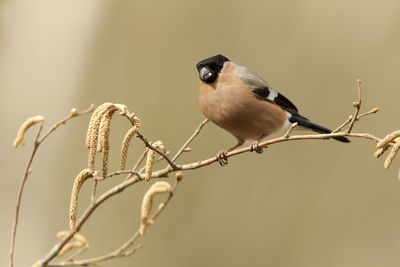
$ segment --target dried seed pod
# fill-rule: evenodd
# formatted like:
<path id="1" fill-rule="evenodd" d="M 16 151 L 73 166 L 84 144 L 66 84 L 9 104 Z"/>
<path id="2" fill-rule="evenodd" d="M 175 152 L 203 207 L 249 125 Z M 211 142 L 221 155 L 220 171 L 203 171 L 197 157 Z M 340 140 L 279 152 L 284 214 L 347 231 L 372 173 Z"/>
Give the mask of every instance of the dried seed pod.
<path id="1" fill-rule="evenodd" d="M 377 148 L 381 148 L 387 145 L 393 141 L 396 138 L 400 136 L 400 130 L 398 130 L 391 133 L 386 136 L 380 141 L 377 144 Z"/>
<path id="2" fill-rule="evenodd" d="M 57 257 L 61 257 L 62 256 L 67 252 L 75 248 L 83 248 L 88 246 L 88 243 L 86 238 L 82 235 L 78 233 L 75 233 L 73 237 L 73 239 L 76 241 L 67 244 L 61 249 L 57 255 Z M 63 238 L 69 234 L 69 232 L 67 231 L 61 231 L 57 233 L 57 237 L 62 238 Z"/>
<path id="3" fill-rule="evenodd" d="M 141 210 L 141 223 L 139 231 L 142 236 L 144 234 L 148 224 L 153 222 L 148 220 L 152 207 L 154 195 L 167 192 L 171 192 L 172 188 L 170 184 L 166 182 L 162 181 L 161 181 L 154 183 L 145 194 L 143 198 Z"/>
<path id="4" fill-rule="evenodd" d="M 89 149 L 88 166 L 90 170 L 94 171 L 95 159 L 96 154 L 98 145 L 99 133 L 100 124 L 102 120 L 104 114 L 110 110 L 115 108 L 113 104 L 108 102 L 101 105 L 97 108 L 93 114 L 89 123 L 88 131 L 87 134 L 86 143 Z"/>
<path id="5" fill-rule="evenodd" d="M 84 182 L 89 178 L 93 177 L 96 173 L 89 169 L 84 169 L 79 173 L 75 179 L 71 195 L 70 206 L 69 211 L 70 223 L 69 221 L 70 226 L 70 230 L 73 232 L 75 231 L 76 217 L 77 212 L 78 196 L 81 188 Z"/>
<path id="6" fill-rule="evenodd" d="M 381 148 L 380 148 L 374 153 L 374 157 L 377 158 L 378 158 L 386 152 L 390 147 L 391 146 L 386 146 Z"/>
<path id="7" fill-rule="evenodd" d="M 138 130 L 140 126 L 140 121 L 137 117 L 133 117 L 134 125 L 133 127 L 129 129 L 129 130 L 125 136 L 122 143 L 120 161 L 120 169 L 123 170 L 125 169 L 128 151 L 130 143 L 132 138 Z"/>
<path id="8" fill-rule="evenodd" d="M 384 168 L 389 168 L 393 160 L 397 154 L 400 148 L 400 142 L 394 144 L 391 151 L 386 160 L 384 164 Z"/>
<path id="9" fill-rule="evenodd" d="M 41 123 L 41 127 L 40 125 L 41 128 L 44 120 L 44 117 L 39 115 L 37 116 L 31 117 L 26 120 L 21 126 L 17 133 L 17 135 L 13 143 L 13 145 L 16 149 L 20 144 L 24 145 L 24 141 L 23 139 L 26 132 L 29 128 L 38 123 Z"/>
<path id="10" fill-rule="evenodd" d="M 152 168 L 154 163 L 155 151 L 151 149 L 149 149 L 147 155 L 145 169 L 145 180 L 148 181 L 150 180 L 152 172 Z M 157 141 L 152 144 L 152 146 L 155 148 L 163 150 L 165 153 L 165 148 L 163 145 L 162 141 Z"/>

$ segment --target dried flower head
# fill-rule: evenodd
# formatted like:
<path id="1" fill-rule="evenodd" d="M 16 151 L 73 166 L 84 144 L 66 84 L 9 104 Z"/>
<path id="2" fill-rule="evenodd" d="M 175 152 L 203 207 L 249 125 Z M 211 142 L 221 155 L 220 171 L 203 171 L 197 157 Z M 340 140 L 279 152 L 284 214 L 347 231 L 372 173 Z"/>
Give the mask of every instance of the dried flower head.
<path id="1" fill-rule="evenodd" d="M 73 237 L 73 239 L 74 239 L 81 242 L 82 243 L 86 244 L 88 243 L 86 238 L 81 234 L 77 232 L 76 232 Z M 57 237 L 62 238 L 67 237 L 65 236 L 69 235 L 69 231 L 61 231 L 57 232 Z"/>
<path id="2" fill-rule="evenodd" d="M 96 128 L 94 124 L 96 123 L 99 114 L 103 109 L 104 111 L 104 106 L 111 104 L 111 103 L 107 102 L 109 103 L 104 103 L 96 108 L 94 112 L 92 114 L 91 118 L 90 118 L 87 132 L 86 139 L 86 144 L 87 148 L 90 148 L 91 141 L 93 134 L 91 134 L 95 131 L 95 127 Z"/>
<path id="3" fill-rule="evenodd" d="M 74 241 L 69 243 L 62 248 L 57 255 L 59 257 L 63 256 L 65 253 L 75 248 L 86 248 L 88 247 L 88 243 L 86 238 L 82 235 L 78 233 L 75 233 L 73 237 Z M 57 233 L 57 237 L 62 238 L 63 238 L 69 234 L 69 232 L 67 231 L 61 231 Z"/>
<path id="4" fill-rule="evenodd" d="M 397 154 L 400 148 L 400 142 L 398 142 L 394 144 L 391 151 L 388 156 L 384 164 L 384 168 L 389 168 L 393 160 Z"/>
<path id="5" fill-rule="evenodd" d="M 37 123 L 40 123 L 40 129 L 41 129 L 43 125 L 44 117 L 39 115 L 27 119 L 21 126 L 17 133 L 17 135 L 13 143 L 13 145 L 16 149 L 20 144 L 24 145 L 24 139 L 23 141 L 24 135 L 28 129 Z"/>
<path id="6" fill-rule="evenodd" d="M 89 152 L 88 165 L 90 170 L 94 171 L 95 159 L 98 144 L 99 132 L 100 124 L 104 114 L 109 110 L 114 108 L 113 104 L 108 102 L 101 105 L 97 108 L 93 114 L 89 123 L 88 131 L 87 133 L 86 144 L 90 150 Z"/>
<path id="7" fill-rule="evenodd" d="M 98 152 L 102 152 L 103 156 L 102 166 L 103 176 L 106 176 L 108 172 L 108 168 L 109 148 L 110 150 L 109 143 L 109 137 L 111 120 L 114 113 L 117 109 L 116 107 L 112 107 L 107 110 L 103 115 L 101 119 L 99 130 L 99 143 L 97 149 Z"/>
<path id="8" fill-rule="evenodd" d="M 75 179 L 72 190 L 71 197 L 69 212 L 70 222 L 69 221 L 70 227 L 70 229 L 73 233 L 75 230 L 76 216 L 77 212 L 78 196 L 81 188 L 83 184 L 87 179 L 92 177 L 95 176 L 95 172 L 89 169 L 84 169 L 79 173 Z"/>
<path id="9" fill-rule="evenodd" d="M 374 157 L 377 158 L 378 158 L 386 152 L 390 147 L 391 146 L 385 146 L 381 148 L 380 148 L 374 153 Z"/>
<path id="10" fill-rule="evenodd" d="M 120 164 L 120 169 L 123 170 L 125 169 L 128 151 L 129 146 L 132 138 L 138 130 L 140 126 L 140 121 L 138 117 L 132 116 L 132 120 L 134 121 L 134 125 L 129 130 L 126 134 L 123 140 L 121 149 Z"/>
<path id="11" fill-rule="evenodd" d="M 154 160 L 155 155 L 155 151 L 151 149 L 149 149 L 147 155 L 145 169 L 145 180 L 148 181 L 149 181 L 151 177 Z M 165 153 L 165 148 L 162 142 L 163 141 L 157 141 L 152 144 L 152 146 L 155 148 L 163 150 Z"/>
<path id="12" fill-rule="evenodd" d="M 400 137 L 400 130 L 398 130 L 391 133 L 386 136 L 380 141 L 377 144 L 377 148 L 381 148 L 387 145 L 388 145 L 394 140 L 398 137 Z"/>
<path id="13" fill-rule="evenodd" d="M 89 169 L 94 170 L 96 152 L 103 152 L 103 162 L 102 164 L 103 176 L 106 176 L 108 171 L 109 145 L 109 137 L 111 120 L 114 113 L 117 111 L 124 115 L 128 114 L 128 110 L 126 106 L 122 104 L 115 104 L 108 102 L 101 105 L 97 108 L 93 114 L 89 123 L 86 140 L 86 146 L 90 149 L 89 154 L 88 163 Z"/>
<path id="14" fill-rule="evenodd" d="M 170 184 L 166 182 L 163 181 L 155 182 L 145 194 L 143 198 L 141 210 L 141 223 L 139 231 L 142 236 L 144 234 L 148 224 L 152 222 L 148 220 L 152 207 L 153 199 L 154 195 L 167 192 L 172 192 L 172 188 Z"/>

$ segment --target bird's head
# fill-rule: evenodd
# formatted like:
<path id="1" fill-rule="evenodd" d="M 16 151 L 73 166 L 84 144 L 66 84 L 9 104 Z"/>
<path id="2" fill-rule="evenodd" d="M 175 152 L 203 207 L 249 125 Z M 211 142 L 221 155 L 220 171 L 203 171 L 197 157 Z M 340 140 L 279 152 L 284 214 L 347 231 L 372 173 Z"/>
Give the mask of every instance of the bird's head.
<path id="1" fill-rule="evenodd" d="M 210 57 L 203 60 L 196 64 L 196 67 L 199 73 L 200 80 L 204 82 L 209 84 L 214 82 L 217 79 L 218 75 L 223 67 L 224 63 L 224 62 L 229 61 L 229 59 L 222 55 L 215 55 L 217 56 Z"/>

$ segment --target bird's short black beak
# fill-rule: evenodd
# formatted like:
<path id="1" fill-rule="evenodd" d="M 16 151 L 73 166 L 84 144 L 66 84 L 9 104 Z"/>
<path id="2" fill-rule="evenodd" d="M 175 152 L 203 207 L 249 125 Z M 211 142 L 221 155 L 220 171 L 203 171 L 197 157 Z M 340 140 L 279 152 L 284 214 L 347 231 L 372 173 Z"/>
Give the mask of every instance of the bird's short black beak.
<path id="1" fill-rule="evenodd" d="M 207 67 L 205 66 L 201 68 L 199 72 L 199 76 L 202 81 L 206 81 L 207 80 L 212 76 L 212 71 Z"/>

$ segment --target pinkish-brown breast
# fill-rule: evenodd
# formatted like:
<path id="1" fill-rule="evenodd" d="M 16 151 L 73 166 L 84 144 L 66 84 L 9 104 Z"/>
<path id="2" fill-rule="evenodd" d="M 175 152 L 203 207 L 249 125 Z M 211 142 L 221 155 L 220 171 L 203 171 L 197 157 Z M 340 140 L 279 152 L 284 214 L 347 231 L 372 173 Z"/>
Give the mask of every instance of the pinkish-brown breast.
<path id="1" fill-rule="evenodd" d="M 200 92 L 199 99 L 201 111 L 208 119 L 229 132 L 239 139 L 243 140 L 250 139 L 254 140 L 263 135 L 268 135 L 282 128 L 286 120 L 286 113 L 278 106 L 272 103 L 256 98 L 254 94 L 246 86 L 244 82 L 236 78 L 237 76 L 232 74 L 234 70 L 228 64 L 228 68 L 224 68 L 214 83 L 210 84 L 200 83 Z"/>

